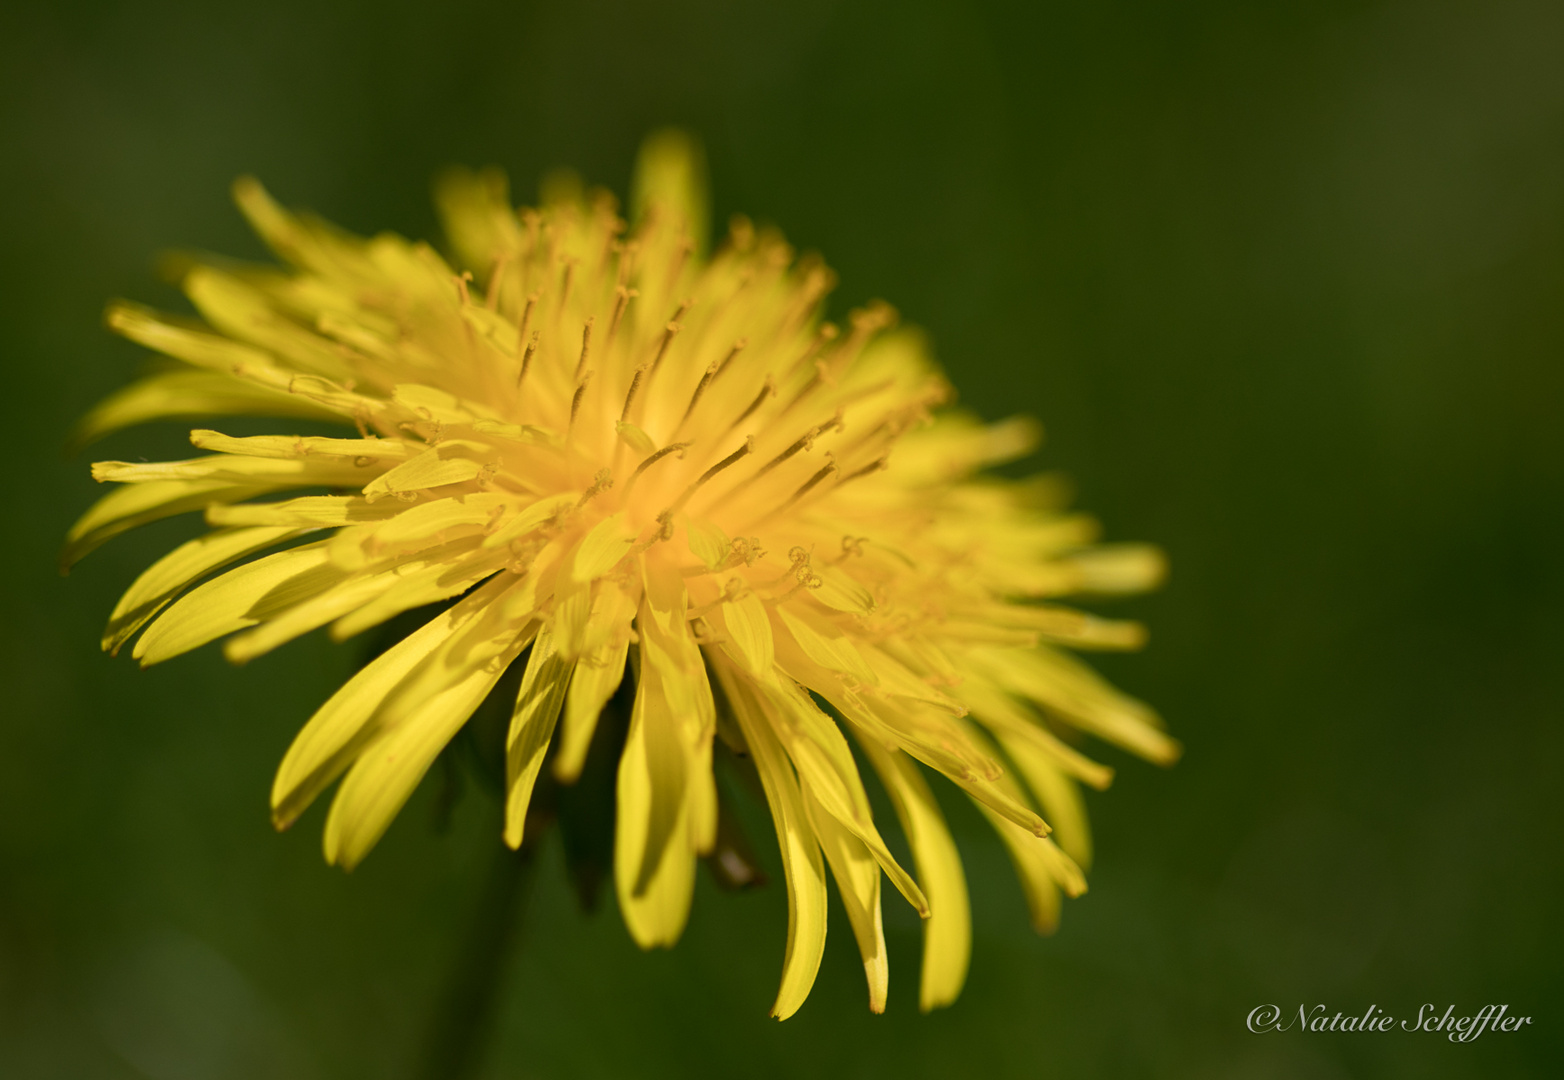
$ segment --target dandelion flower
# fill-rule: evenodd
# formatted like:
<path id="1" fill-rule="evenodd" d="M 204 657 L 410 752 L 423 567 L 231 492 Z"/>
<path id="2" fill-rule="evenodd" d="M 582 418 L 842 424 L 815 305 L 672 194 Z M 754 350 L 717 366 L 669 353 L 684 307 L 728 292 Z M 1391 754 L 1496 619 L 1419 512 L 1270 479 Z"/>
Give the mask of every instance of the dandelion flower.
<path id="1" fill-rule="evenodd" d="M 1153 712 L 1096 677 L 1070 651 L 1138 647 L 1142 628 L 1059 605 L 1066 595 L 1131 593 L 1154 585 L 1163 568 L 1155 548 L 1096 545 L 1093 520 L 1064 510 L 1057 483 L 986 478 L 980 470 L 1031 451 L 1039 430 L 1026 419 L 988 425 L 942 407 L 951 393 L 922 340 L 881 303 L 853 312 L 841 328 L 821 319 L 833 273 L 741 217 L 709 256 L 698 155 L 686 137 L 664 133 L 642 148 L 628 226 L 611 196 L 559 178 L 545 185 L 541 209 L 514 209 L 498 173 L 451 172 L 436 192 L 455 261 L 391 234 L 362 239 L 282 208 L 252 179 L 235 185 L 236 202 L 283 268 L 195 262 L 182 277 L 199 322 L 118 303 L 107 314 L 112 329 L 176 362 L 103 402 L 83 423 L 86 438 L 149 419 L 250 414 L 337 422 L 342 437 L 190 435 L 201 456 L 160 463 L 97 462 L 92 475 L 115 486 L 69 532 L 67 564 L 116 534 L 155 519 L 200 510 L 211 529 L 153 564 L 122 596 L 102 641 L 152 665 L 223 637 L 226 657 L 241 664 L 321 626 L 339 641 L 441 600 L 449 605 L 356 673 L 307 722 L 282 761 L 271 798 L 281 828 L 339 780 L 324 828 L 326 860 L 350 869 L 367 855 L 438 755 L 513 663 L 523 670 L 507 737 L 504 841 L 520 846 L 541 769 L 568 785 L 579 775 L 600 714 L 623 682 L 634 699 L 615 789 L 614 880 L 624 922 L 641 947 L 672 946 L 688 919 L 696 864 L 719 833 L 714 739 L 753 760 L 775 823 L 790 905 L 777 1018 L 789 1017 L 807 997 L 823 953 L 830 869 L 863 957 L 872 1010 L 883 1010 L 887 988 L 881 876 L 926 919 L 921 1007 L 945 1006 L 958 995 L 969 963 L 969 909 L 961 862 L 925 771 L 939 772 L 977 803 L 1009 849 L 1039 930 L 1054 926 L 1061 894 L 1080 894 L 1091 851 L 1079 785 L 1106 786 L 1111 772 L 1076 749 L 1083 732 L 1163 763 L 1178 753 Z M 853 745 L 889 793 L 917 874 L 897 861 L 873 817 Z"/>

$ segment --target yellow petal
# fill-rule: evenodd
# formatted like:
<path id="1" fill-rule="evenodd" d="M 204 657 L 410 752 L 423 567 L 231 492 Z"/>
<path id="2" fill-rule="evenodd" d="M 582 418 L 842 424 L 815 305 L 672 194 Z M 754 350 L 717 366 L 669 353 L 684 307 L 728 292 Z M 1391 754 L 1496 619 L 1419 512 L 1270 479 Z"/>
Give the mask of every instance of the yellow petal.
<path id="1" fill-rule="evenodd" d="M 666 214 L 674 227 L 669 232 L 674 235 L 684 233 L 694 242 L 698 253 L 704 251 L 709 230 L 709 197 L 707 192 L 704 154 L 698 142 L 686 133 L 675 129 L 664 129 L 647 137 L 640 148 L 632 184 L 632 216 L 639 221 L 650 212 Z"/>
<path id="2" fill-rule="evenodd" d="M 576 501 L 579 494 L 566 493 L 539 500 L 509 519 L 498 529 L 484 540 L 484 547 L 489 548 L 502 547 L 535 531 Z"/>
<path id="3" fill-rule="evenodd" d="M 695 856 L 689 825 L 689 754 L 677 717 L 670 713 L 656 672 L 643 662 L 626 743 L 620 759 L 616 789 L 615 882 L 621 912 L 633 939 L 643 948 L 670 947 L 678 940 L 686 922 L 693 892 Z"/>
<path id="4" fill-rule="evenodd" d="M 1034 927 L 1040 933 L 1050 933 L 1056 928 L 1060 904 L 1059 891 L 1073 897 L 1086 892 L 1085 878 L 1078 866 L 1048 837 L 1036 835 L 999 811 L 992 800 L 981 799 L 969 789 L 975 803 L 989 820 L 1009 851 L 1026 896 Z M 994 787 L 1019 805 L 1026 797 L 1018 781 L 1006 773 L 994 782 Z M 988 740 L 967 725 L 967 737 L 984 746 Z"/>
<path id="5" fill-rule="evenodd" d="M 483 471 L 483 463 L 461 454 L 461 448 L 444 445 L 433 447 L 388 471 L 364 486 L 363 492 L 366 498 L 374 501 L 397 492 L 420 490 L 473 480 Z"/>
<path id="6" fill-rule="evenodd" d="M 324 543 L 317 542 L 270 555 L 240 567 L 202 585 L 175 602 L 146 631 L 133 648 L 133 656 L 146 667 L 181 654 L 227 634 L 257 624 L 265 617 L 255 609 L 264 602 L 274 602 L 329 586 L 332 580 L 317 573 L 327 568 Z"/>
<path id="7" fill-rule="evenodd" d="M 816 977 L 823 954 L 827 917 L 825 870 L 820 846 L 808 821 L 799 787 L 785 754 L 744 677 L 726 665 L 718 662 L 714 666 L 755 761 L 775 824 L 787 884 L 789 907 L 788 937 L 781 984 L 771 1015 L 782 1021 L 794 1014 L 806 999 Z"/>
<path id="8" fill-rule="evenodd" d="M 629 647 L 630 621 L 635 611 L 635 603 L 621 590 L 612 587 L 604 590 L 600 597 L 601 611 L 593 617 L 605 625 L 608 640 L 588 653 L 577 665 L 568 690 L 558 748 L 554 761 L 554 774 L 562 783 L 573 783 L 579 776 L 601 712 L 622 681 Z"/>
<path id="9" fill-rule="evenodd" d="M 872 820 L 869 803 L 848 744 L 833 720 L 821 711 L 797 685 L 780 684 L 776 687 L 756 686 L 755 695 L 797 771 L 800 784 L 872 853 L 894 885 L 922 916 L 928 913 L 927 901 L 917 884 L 892 856 Z"/>
<path id="10" fill-rule="evenodd" d="M 653 453 L 658 449 L 657 445 L 646 432 L 634 424 L 624 421 L 620 421 L 615 423 L 615 430 L 620 439 L 640 456 L 644 457 Z"/>
<path id="11" fill-rule="evenodd" d="M 525 820 L 533 789 L 562 706 L 575 663 L 558 655 L 550 632 L 546 626 L 536 636 L 518 695 L 507 739 L 507 791 L 504 839 L 511 848 L 519 848 L 523 840 Z"/>
<path id="12" fill-rule="evenodd" d="M 195 447 L 221 453 L 267 458 L 295 458 L 313 455 L 329 455 L 349 458 L 363 456 L 404 461 L 409 455 L 411 445 L 399 439 L 366 438 L 356 439 L 321 437 L 275 436 L 233 437 L 210 429 L 198 429 L 191 432 L 190 439 Z"/>
<path id="13" fill-rule="evenodd" d="M 884 1012 L 888 989 L 888 967 L 880 901 L 880 869 L 870 851 L 810 794 L 808 786 L 802 789 L 805 810 L 835 879 L 862 957 L 868 984 L 870 1010 L 876 1014 Z"/>
<path id="14" fill-rule="evenodd" d="M 984 804 L 977 803 L 978 807 L 990 821 L 1006 847 L 1023 888 L 1033 927 L 1039 933 L 1051 933 L 1057 928 L 1060 906 L 1060 890 L 1073 897 L 1086 891 L 1085 879 L 1074 862 L 1049 839 L 1036 837 L 996 814 Z"/>
<path id="15" fill-rule="evenodd" d="M 695 643 L 685 616 L 685 594 L 681 583 L 647 570 L 643 573 L 644 597 L 639 624 L 641 635 L 641 680 L 648 680 L 671 723 L 670 746 L 677 746 L 684 756 L 682 774 L 688 809 L 687 824 L 695 850 L 704 854 L 715 841 L 717 822 L 716 787 L 711 765 L 711 746 L 715 733 L 715 706 L 701 652 Z"/>
<path id="16" fill-rule="evenodd" d="M 298 498 L 271 502 L 212 506 L 207 511 L 207 522 L 212 525 L 244 525 L 289 526 L 299 528 L 335 527 L 384 520 L 402 510 L 400 506 L 372 505 L 360 496 L 307 496 Z"/>
<path id="17" fill-rule="evenodd" d="M 293 741 L 277 773 L 272 792 L 273 821 L 278 829 L 289 827 L 318 794 L 347 767 L 374 729 L 373 721 L 384 700 L 408 674 L 484 608 L 499 592 L 497 583 L 480 589 L 448 611 L 441 613 L 366 665 L 318 710 Z"/>
<path id="18" fill-rule="evenodd" d="M 798 646 L 809 659 L 822 668 L 849 676 L 858 682 L 873 686 L 878 683 L 878 678 L 865 660 L 852 639 L 827 618 L 816 614 L 803 605 L 778 604 L 773 610 Z"/>
<path id="19" fill-rule="evenodd" d="M 172 481 L 217 481 L 239 484 L 264 484 L 275 487 L 321 486 L 359 486 L 384 467 L 384 463 L 369 459 L 314 458 L 286 459 L 218 454 L 209 457 L 167 462 L 95 462 L 92 467 L 93 477 L 100 482 L 143 483 Z"/>
<path id="20" fill-rule="evenodd" d="M 1022 627 L 1034 630 L 1045 639 L 1077 649 L 1137 649 L 1145 645 L 1146 631 L 1142 623 L 1105 619 L 1061 605 L 992 604 L 966 614 L 973 622 L 954 621 L 950 623 L 963 636 L 980 625 L 993 625 Z"/>
<path id="21" fill-rule="evenodd" d="M 486 275 L 491 271 L 496 257 L 519 247 L 521 240 L 515 214 L 509 203 L 508 185 L 503 173 L 492 168 L 478 172 L 454 168 L 446 171 L 437 179 L 434 190 L 436 206 L 445 232 L 462 264 L 475 273 Z"/>
<path id="22" fill-rule="evenodd" d="M 708 569 L 714 571 L 727 560 L 731 552 L 730 541 L 718 526 L 703 518 L 689 518 L 686 523 L 686 532 L 689 549 Z"/>
<path id="23" fill-rule="evenodd" d="M 563 655 L 572 660 L 578 659 L 586 650 L 586 633 L 591 617 L 593 602 L 593 589 L 590 583 L 573 582 L 564 574 L 556 584 L 552 625 L 556 636 L 556 646 Z"/>
<path id="24" fill-rule="evenodd" d="M 110 329 L 137 343 L 200 368 L 231 375 L 237 369 L 277 369 L 276 362 L 270 353 L 243 344 L 230 338 L 188 325 L 178 325 L 172 318 L 134 304 L 120 302 L 110 306 L 105 317 Z"/>
<path id="25" fill-rule="evenodd" d="M 1176 741 L 1163 733 L 1161 719 L 1146 705 L 1117 691 L 1083 665 L 1052 648 L 1042 647 L 1031 650 L 972 649 L 968 655 L 975 668 L 1009 691 L 1025 696 L 1087 731 L 1162 765 L 1176 760 L 1182 750 Z"/>
<path id="26" fill-rule="evenodd" d="M 226 373 L 202 370 L 178 369 L 145 377 L 105 399 L 75 426 L 69 445 L 75 450 L 117 430 L 153 420 L 238 415 L 256 415 L 331 420 L 340 418 L 309 399 L 243 381 Z"/>
<path id="27" fill-rule="evenodd" d="M 254 629 L 230 639 L 224 646 L 224 655 L 232 663 L 243 664 L 370 602 L 394 586 L 399 579 L 396 570 L 350 577 L 278 614 Z"/>
<path id="28" fill-rule="evenodd" d="M 729 640 L 721 647 L 756 679 L 769 682 L 774 680 L 775 653 L 770 619 L 765 604 L 751 591 L 745 591 L 735 598 L 726 601 L 719 607 Z"/>
<path id="29" fill-rule="evenodd" d="M 862 740 L 860 744 L 878 773 L 892 801 L 914 856 L 919 878 L 929 902 L 930 914 L 924 922 L 924 954 L 920 985 L 920 1009 L 927 1011 L 953 1003 L 964 983 L 970 959 L 971 929 L 969 900 L 960 856 L 932 791 L 913 760 L 904 754 L 885 750 L 872 740 Z"/>
<path id="30" fill-rule="evenodd" d="M 529 641 L 532 632 L 519 630 L 505 619 L 485 618 L 482 613 L 421 664 L 427 678 L 420 681 L 416 670 L 389 700 L 383 728 L 361 753 L 340 786 L 328 816 L 324 840 L 326 860 L 352 870 L 380 838 L 434 760 Z M 460 649 L 460 663 L 446 662 L 456 647 Z"/>
<path id="31" fill-rule="evenodd" d="M 340 383 L 353 377 L 353 372 L 334 344 L 279 313 L 264 293 L 248 282 L 210 266 L 200 265 L 191 269 L 184 278 L 183 287 L 186 294 L 202 315 L 214 328 L 240 342 L 247 342 L 279 357 L 286 357 L 289 369 L 310 373 Z M 264 380 L 277 372 L 258 363 L 245 362 L 232 365 L 233 373 Z M 284 378 L 277 388 L 288 388 L 292 380 Z"/>
<path id="32" fill-rule="evenodd" d="M 243 176 L 234 181 L 231 191 L 234 201 L 258 236 L 279 256 L 297 266 L 327 273 L 341 268 L 341 262 L 333 248 L 338 246 L 325 239 L 323 227 L 312 228 L 272 199 L 261 183 L 253 177 Z"/>
<path id="33" fill-rule="evenodd" d="M 821 584 L 809 592 L 812 597 L 829 608 L 854 614 L 866 613 L 873 609 L 875 603 L 869 590 L 843 571 L 832 567 L 819 567 L 816 572 Z"/>
<path id="34" fill-rule="evenodd" d="M 996 736 L 1040 805 L 1054 831 L 1051 835 L 1061 849 L 1083 869 L 1089 868 L 1092 857 L 1092 845 L 1086 810 L 1078 785 L 1047 755 L 1030 742 L 1015 735 L 999 732 Z"/>
<path id="35" fill-rule="evenodd" d="M 628 551 L 634 539 L 626 536 L 623 515 L 619 513 L 606 517 L 591 529 L 583 539 L 577 549 L 569 573 L 572 580 L 579 583 L 592 581 L 612 570 Z"/>
<path id="36" fill-rule="evenodd" d="M 973 675 L 966 680 L 958 690 L 962 697 L 972 707 L 975 717 L 985 726 L 1006 740 L 1024 741 L 1036 752 L 1046 755 L 1058 768 L 1099 790 L 1107 789 L 1112 780 L 1115 770 L 1088 758 L 1053 734 L 1035 714 L 1023 704 L 993 686 L 980 676 Z"/>
<path id="37" fill-rule="evenodd" d="M 265 484 L 239 484 L 210 480 L 170 480 L 126 486 L 113 491 L 96 501 L 70 529 L 60 565 L 64 571 L 98 546 L 120 533 L 149 522 L 217 504 L 241 501 L 272 490 L 272 486 Z"/>
<path id="38" fill-rule="evenodd" d="M 1167 562 L 1160 549 L 1148 544 L 1114 544 L 1099 546 L 1073 555 L 1066 561 L 1079 576 L 1078 588 L 1082 591 L 1109 595 L 1138 593 L 1157 587 L 1166 576 Z"/>
<path id="39" fill-rule="evenodd" d="M 105 651 L 115 652 L 172 599 L 192 582 L 221 567 L 298 535 L 300 530 L 286 527 L 215 530 L 186 543 L 156 562 L 139 576 L 117 603 L 103 636 L 102 644 Z"/>
<path id="40" fill-rule="evenodd" d="M 378 559 L 401 553 L 417 551 L 432 546 L 437 542 L 475 534 L 508 505 L 506 498 L 497 493 L 469 493 L 422 503 L 395 515 L 363 536 L 359 542 L 366 553 Z"/>
<path id="41" fill-rule="evenodd" d="M 949 713 L 925 704 L 888 699 L 871 692 L 858 693 L 837 689 L 822 695 L 868 737 L 887 747 L 902 750 L 961 784 L 973 784 L 991 780 L 1002 773 L 1002 767 L 964 735 L 964 730 Z M 1022 807 L 1012 809 L 1024 821 L 1034 822 L 1041 828 L 1041 820 Z"/>
<path id="42" fill-rule="evenodd" d="M 955 715 L 963 714 L 965 708 L 952 697 L 938 690 L 880 647 L 865 643 L 858 646 L 860 654 L 874 672 L 877 686 L 882 693 L 928 704 Z"/>
<path id="43" fill-rule="evenodd" d="M 473 403 L 445 389 L 422 383 L 400 383 L 393 388 L 393 399 L 420 417 L 443 423 L 462 424 L 474 422 L 475 414 L 470 407 Z"/>
<path id="44" fill-rule="evenodd" d="M 331 635 L 335 640 L 345 640 L 402 612 L 461 594 L 478 581 L 503 569 L 506 560 L 502 553 L 484 552 L 474 543 L 467 549 L 470 553 L 458 558 L 454 551 L 448 551 L 445 559 L 414 562 L 417 569 L 403 576 L 388 589 L 360 607 L 338 619 L 332 626 Z"/>

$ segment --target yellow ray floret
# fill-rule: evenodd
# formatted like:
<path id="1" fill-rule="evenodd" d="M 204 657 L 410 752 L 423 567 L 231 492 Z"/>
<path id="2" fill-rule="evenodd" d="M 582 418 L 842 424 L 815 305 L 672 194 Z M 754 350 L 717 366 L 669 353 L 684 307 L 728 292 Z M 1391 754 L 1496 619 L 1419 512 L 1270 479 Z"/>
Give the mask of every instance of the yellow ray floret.
<path id="1" fill-rule="evenodd" d="M 514 663 L 523 669 L 506 745 L 505 841 L 523 844 L 535 785 L 576 780 L 604 708 L 624 686 L 633 704 L 618 768 L 614 874 L 622 917 L 642 947 L 673 945 L 689 917 L 696 861 L 718 842 L 713 738 L 752 758 L 776 824 L 791 914 L 776 1017 L 792 1015 L 808 995 L 823 953 L 830 869 L 863 957 L 872 1010 L 886 1007 L 888 969 L 881 911 L 882 875 L 926 921 L 921 1007 L 949 1005 L 961 990 L 971 953 L 968 898 L 961 862 L 925 769 L 945 775 L 989 817 L 1014 859 L 1037 927 L 1054 925 L 1061 895 L 1082 893 L 1092 848 L 1079 786 L 1105 787 L 1113 774 L 1072 745 L 1080 731 L 1164 764 L 1179 752 L 1150 708 L 1112 688 L 1066 651 L 1139 647 L 1145 630 L 1060 605 L 1061 597 L 1143 591 L 1162 577 L 1162 556 L 1145 545 L 1097 546 L 1095 522 L 1066 510 L 1056 481 L 1001 482 L 980 471 L 1031 451 L 1040 432 L 1026 419 L 988 425 L 942 408 L 950 393 L 922 338 L 877 302 L 836 325 L 821 318 L 832 272 L 741 218 L 709 256 L 699 153 L 684 136 L 662 133 L 643 150 L 628 224 L 609 195 L 553 180 L 539 209 L 514 209 L 498 173 L 447 173 L 437 197 L 456 261 L 390 234 L 363 240 L 282 208 L 252 179 L 234 186 L 239 206 L 283 267 L 190 266 L 183 283 L 199 322 L 115 304 L 108 325 L 174 363 L 102 404 L 78 430 L 84 440 L 141 420 L 250 414 L 338 421 L 341 437 L 190 435 L 199 456 L 172 462 L 98 462 L 93 476 L 118 486 L 85 514 L 68 536 L 66 565 L 123 530 L 170 515 L 202 510 L 213 530 L 158 561 L 133 584 L 112 615 L 102 643 L 152 664 L 218 639 L 239 663 L 322 626 L 340 640 L 432 603 L 449 605 L 353 676 L 305 725 L 280 766 L 271 801 L 280 828 L 339 780 L 324 832 L 327 860 L 351 868 L 368 854 L 439 753 Z M 884 840 L 859 771 L 860 759 L 880 778 L 913 856 L 905 869 Z"/>

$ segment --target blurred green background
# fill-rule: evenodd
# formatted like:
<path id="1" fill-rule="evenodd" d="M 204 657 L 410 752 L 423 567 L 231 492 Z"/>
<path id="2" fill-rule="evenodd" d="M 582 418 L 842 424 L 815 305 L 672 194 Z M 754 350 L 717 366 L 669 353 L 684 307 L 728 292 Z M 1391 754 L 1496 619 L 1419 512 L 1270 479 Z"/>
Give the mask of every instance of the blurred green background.
<path id="1" fill-rule="evenodd" d="M 505 983 L 485 1077 L 1544 1077 L 1562 1072 L 1564 670 L 1564 7 L 1548 2 L 830 3 L 490 4 L 291 0 L 275 4 L 6 4 L 0 14 L 0 342 L 10 423 L 0 655 L 0 1076 L 26 1078 L 410 1078 L 495 856 L 498 807 L 470 789 L 441 834 L 428 782 L 366 865 L 349 877 L 322 864 L 319 809 L 282 837 L 267 824 L 270 775 L 295 730 L 362 655 L 315 638 L 236 670 L 211 649 L 147 673 L 97 652 L 97 635 L 119 589 L 194 526 L 171 522 L 112 543 L 62 580 L 53 568 L 62 533 L 95 495 L 87 460 L 187 453 L 180 427 L 134 430 L 69 460 L 59 450 L 71 421 L 138 370 L 140 351 L 101 329 L 103 302 L 116 295 L 177 307 L 153 256 L 175 246 L 259 256 L 226 194 L 241 172 L 353 229 L 435 236 L 427 182 L 446 163 L 502 164 L 528 201 L 542 172 L 566 164 L 623 193 L 640 136 L 677 122 L 706 140 L 719 221 L 737 209 L 774 222 L 841 272 L 833 311 L 882 295 L 930 332 L 967 406 L 991 418 L 1030 411 L 1049 427 L 1038 467 L 1065 469 L 1113 537 L 1164 543 L 1174 571 L 1162 593 L 1119 608 L 1152 624 L 1151 648 L 1101 665 L 1167 715 L 1188 754 L 1168 772 L 1113 754 L 1115 789 L 1090 798 L 1100 853 L 1089 896 L 1068 904 L 1057 936 L 1034 938 L 1002 848 L 971 807 L 946 800 L 972 884 L 976 942 L 968 988 L 952 1010 L 917 1014 L 918 925 L 905 904 L 886 902 L 893 977 L 888 1015 L 872 1017 L 841 908 L 813 998 L 785 1025 L 766 1019 L 781 964 L 787 904 L 780 886 L 730 897 L 702 879 L 688 933 L 672 953 L 640 954 L 612 909 L 578 913 L 552 840 Z M 1439 1035 L 1248 1034 L 1244 1016 L 1261 1003 L 1410 1016 L 1425 1002 L 1467 1013 L 1491 1002 L 1537 1018 L 1527 1031 L 1455 1046 Z"/>

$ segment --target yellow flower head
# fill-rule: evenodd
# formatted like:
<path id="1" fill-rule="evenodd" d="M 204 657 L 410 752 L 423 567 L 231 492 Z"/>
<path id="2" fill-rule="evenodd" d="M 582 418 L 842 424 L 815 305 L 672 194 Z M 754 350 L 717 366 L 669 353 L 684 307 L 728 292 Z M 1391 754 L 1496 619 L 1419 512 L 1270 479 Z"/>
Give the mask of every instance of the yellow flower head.
<path id="1" fill-rule="evenodd" d="M 775 822 L 791 903 L 778 1017 L 792 1015 L 809 992 L 823 951 L 830 867 L 864 958 L 873 1010 L 883 1009 L 888 977 L 880 910 L 881 873 L 927 919 L 921 1006 L 949 1004 L 965 980 L 971 934 L 962 866 L 922 767 L 941 773 L 976 801 L 1010 849 L 1039 930 L 1054 925 L 1060 893 L 1080 894 L 1090 849 L 1078 785 L 1105 786 L 1111 774 L 1072 745 L 1083 731 L 1164 763 L 1178 753 L 1149 708 L 1115 691 L 1063 650 L 1137 647 L 1143 631 L 1055 604 L 1056 597 L 1141 591 L 1162 574 L 1154 548 L 1095 546 L 1091 519 L 1062 512 L 1057 484 L 982 478 L 979 469 L 1030 451 L 1038 431 L 1026 420 L 989 426 L 938 408 L 950 393 L 921 340 L 880 303 L 852 313 L 843 328 L 820 319 L 832 272 L 741 218 L 708 258 L 698 156 L 684 137 L 665 133 L 642 149 L 628 227 L 611 196 L 560 179 L 545 186 L 542 209 L 514 210 L 498 174 L 451 173 L 437 193 L 459 270 L 429 247 L 387 234 L 364 240 L 280 208 L 253 180 L 236 184 L 237 203 L 286 268 L 192 265 L 182 283 L 204 324 L 117 304 L 108 315 L 114 330 L 178 362 L 107 400 L 84 423 L 87 437 L 151 418 L 251 414 L 311 418 L 357 428 L 338 437 L 190 435 L 204 456 L 169 463 L 97 462 L 93 476 L 118 485 L 71 529 L 67 563 L 126 528 L 199 509 L 212 529 L 151 566 L 119 601 L 103 640 L 151 665 L 224 636 L 226 656 L 240 663 L 323 625 L 340 641 L 425 604 L 454 601 L 351 678 L 306 724 L 282 762 L 273 791 L 274 821 L 283 828 L 340 778 L 324 831 L 327 860 L 351 868 L 367 854 L 438 755 L 514 661 L 525 665 L 508 735 L 504 840 L 518 847 L 541 767 L 567 785 L 579 775 L 601 711 L 626 679 L 634 702 L 618 767 L 614 864 L 618 901 L 631 935 L 644 947 L 673 945 L 687 920 L 697 857 L 711 850 L 719 829 L 713 739 L 753 759 Z M 885 785 L 914 858 L 917 880 L 895 860 L 873 819 L 849 738 Z"/>

